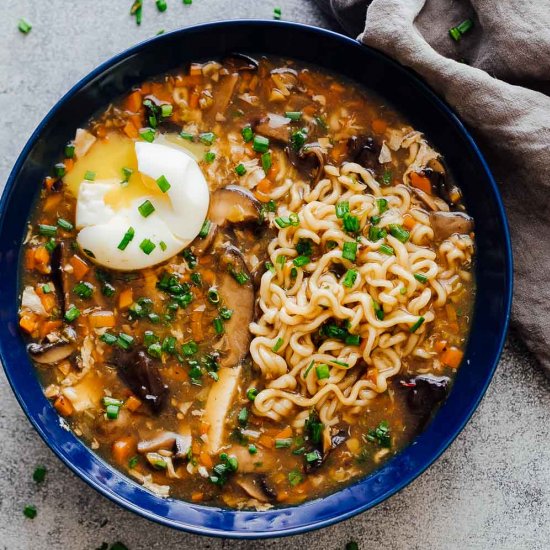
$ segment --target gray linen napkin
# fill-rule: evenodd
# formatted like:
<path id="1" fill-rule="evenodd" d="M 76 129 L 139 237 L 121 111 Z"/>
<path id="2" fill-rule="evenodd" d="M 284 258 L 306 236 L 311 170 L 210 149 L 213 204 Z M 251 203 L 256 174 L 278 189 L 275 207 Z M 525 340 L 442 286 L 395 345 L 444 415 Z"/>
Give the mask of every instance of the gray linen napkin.
<path id="1" fill-rule="evenodd" d="M 550 96 L 550 68 L 550 0 L 372 0 L 317 0 L 323 9 L 332 13 L 348 33 L 355 35 L 362 30 L 359 39 L 366 44 L 380 50 L 419 73 L 455 109 L 470 128 L 487 159 L 500 187 L 510 222 L 514 254 L 515 284 L 512 323 L 550 377 Z M 450 38 L 448 30 L 468 17 L 474 19 L 474 28 L 457 43 Z"/>

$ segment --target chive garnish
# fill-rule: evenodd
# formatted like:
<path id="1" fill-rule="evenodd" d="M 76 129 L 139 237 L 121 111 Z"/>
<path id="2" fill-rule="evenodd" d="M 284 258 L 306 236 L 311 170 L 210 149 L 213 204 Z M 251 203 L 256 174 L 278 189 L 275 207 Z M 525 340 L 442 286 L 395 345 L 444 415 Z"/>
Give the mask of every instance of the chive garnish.
<path id="1" fill-rule="evenodd" d="M 261 153 L 265 153 L 268 151 L 269 147 L 269 139 L 263 136 L 257 135 L 255 135 L 253 139 L 253 150 L 256 152 Z"/>
<path id="2" fill-rule="evenodd" d="M 319 380 L 324 379 L 326 379 L 330 377 L 330 371 L 328 365 L 324 364 L 321 364 L 316 366 L 316 371 L 317 377 Z"/>
<path id="3" fill-rule="evenodd" d="M 303 375 L 303 378 L 306 379 L 309 373 L 313 367 L 314 365 L 314 360 L 312 360 L 308 367 L 306 369 Z"/>
<path id="4" fill-rule="evenodd" d="M 254 134 L 251 127 L 250 126 L 246 126 L 241 130 L 241 134 L 245 142 L 249 142 L 253 140 Z"/>
<path id="5" fill-rule="evenodd" d="M 134 228 L 133 227 L 129 227 L 122 239 L 118 245 L 118 249 L 121 250 L 125 250 L 128 245 L 132 240 L 134 238 L 135 232 Z"/>
<path id="6" fill-rule="evenodd" d="M 150 143 L 154 141 L 155 136 L 155 132 L 156 131 L 151 128 L 144 128 L 139 131 L 140 136 L 146 141 Z"/>
<path id="7" fill-rule="evenodd" d="M 421 283 L 425 283 L 424 284 L 428 281 L 428 278 L 424 275 L 420 273 L 415 273 L 414 276 L 415 279 Z"/>
<path id="8" fill-rule="evenodd" d="M 148 239 L 144 239 L 140 244 L 139 246 L 142 251 L 146 254 L 149 255 L 156 247 L 156 246 L 152 241 Z"/>
<path id="9" fill-rule="evenodd" d="M 346 242 L 343 244 L 342 257 L 346 259 L 351 261 L 355 261 L 356 259 L 357 247 L 357 242 Z"/>
<path id="10" fill-rule="evenodd" d="M 276 353 L 282 346 L 284 342 L 285 341 L 281 338 L 278 338 L 275 344 L 272 348 L 272 351 Z"/>
<path id="11" fill-rule="evenodd" d="M 345 217 L 344 216 L 350 212 L 349 201 L 341 201 L 336 204 L 335 210 L 337 218 L 341 219 Z"/>
<path id="12" fill-rule="evenodd" d="M 84 175 L 84 179 L 88 181 L 94 181 L 96 176 L 96 173 L 93 171 L 87 170 Z"/>
<path id="13" fill-rule="evenodd" d="M 142 204 L 138 206 L 138 209 L 141 215 L 146 218 L 147 217 L 152 214 L 155 210 L 155 208 L 153 204 L 147 199 Z"/>
<path id="14" fill-rule="evenodd" d="M 205 162 L 210 163 L 211 163 L 215 160 L 216 156 L 214 152 L 209 151 L 205 153 L 204 158 Z"/>
<path id="15" fill-rule="evenodd" d="M 413 333 L 424 323 L 425 319 L 422 315 L 421 317 L 417 318 L 419 319 L 410 327 L 410 332 Z"/>
<path id="16" fill-rule="evenodd" d="M 72 322 L 78 318 L 80 314 L 80 310 L 73 305 L 72 304 L 66 312 L 65 313 L 64 318 L 68 323 Z"/>
<path id="17" fill-rule="evenodd" d="M 246 172 L 247 171 L 245 166 L 241 163 L 235 167 L 235 171 L 238 176 L 243 176 Z"/>
<path id="18" fill-rule="evenodd" d="M 358 272 L 355 270 L 348 270 L 345 275 L 342 281 L 342 283 L 345 287 L 350 288 L 353 286 L 357 278 Z"/>
<path id="19" fill-rule="evenodd" d="M 31 31 L 32 27 L 31 23 L 30 23 L 24 18 L 20 18 L 18 24 L 18 30 L 24 34 L 28 34 Z"/>
<path id="20" fill-rule="evenodd" d="M 388 255 L 390 256 L 395 254 L 395 252 L 393 248 L 391 246 L 384 243 L 382 243 L 379 248 L 378 251 L 386 255 Z"/>
<path id="21" fill-rule="evenodd" d="M 62 218 L 58 218 L 57 223 L 58 226 L 62 229 L 66 231 L 72 231 L 74 228 L 73 224 L 66 220 Z"/>
<path id="22" fill-rule="evenodd" d="M 302 117 L 302 112 L 300 111 L 288 111 L 286 112 L 285 113 L 285 117 L 288 118 L 293 121 L 299 121 Z"/>

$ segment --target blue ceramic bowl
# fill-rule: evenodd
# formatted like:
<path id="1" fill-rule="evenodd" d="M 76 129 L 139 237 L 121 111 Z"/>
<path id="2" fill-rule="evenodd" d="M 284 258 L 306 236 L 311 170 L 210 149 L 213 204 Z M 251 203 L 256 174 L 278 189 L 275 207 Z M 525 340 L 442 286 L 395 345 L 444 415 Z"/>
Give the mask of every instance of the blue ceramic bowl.
<path id="1" fill-rule="evenodd" d="M 54 107 L 40 124 L 21 153 L 10 176 L 0 204 L 0 357 L 11 385 L 23 409 L 44 440 L 63 462 L 90 485 L 115 502 L 145 517 L 169 526 L 201 534 L 245 538 L 290 535 L 329 525 L 369 509 L 407 485 L 437 459 L 462 429 L 476 408 L 488 385 L 498 362 L 507 329 L 512 293 L 511 248 L 505 215 L 495 182 L 478 148 L 458 118 L 417 76 L 380 53 L 333 32 L 291 23 L 268 21 L 231 21 L 192 27 L 154 38 L 136 46 L 104 63 L 74 86 Z M 331 495 L 298 506 L 262 512 L 236 511 L 208 507 L 172 499 L 163 500 L 145 490 L 99 458 L 65 427 L 42 391 L 18 329 L 18 275 L 20 250 L 32 204 L 39 192 L 40 183 L 78 126 L 84 124 L 93 113 L 144 80 L 183 65 L 188 61 L 222 56 L 236 50 L 297 58 L 343 74 L 378 92 L 408 117 L 413 125 L 424 132 L 435 147 L 443 153 L 450 168 L 463 190 L 468 209 L 476 221 L 477 275 L 477 297 L 471 333 L 464 360 L 450 395 L 426 430 L 407 448 L 369 476 Z"/>

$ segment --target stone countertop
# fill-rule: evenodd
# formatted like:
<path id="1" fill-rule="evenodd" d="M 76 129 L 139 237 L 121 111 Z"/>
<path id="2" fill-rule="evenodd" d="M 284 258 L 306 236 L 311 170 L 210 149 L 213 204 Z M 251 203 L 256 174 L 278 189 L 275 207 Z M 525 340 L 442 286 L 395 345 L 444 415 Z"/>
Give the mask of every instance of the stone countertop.
<path id="1" fill-rule="evenodd" d="M 205 538 L 178 532 L 150 522 L 125 511 L 98 494 L 64 467 L 37 435 L 21 411 L 2 372 L 0 378 L 0 547 L 11 550 L 46 549 L 94 550 L 104 542 L 123 541 L 130 550 L 180 548 L 222 549 L 303 548 L 344 549 L 347 542 L 357 540 L 361 549 L 540 549 L 550 546 L 550 422 L 550 385 L 517 339 L 512 334 L 490 389 L 468 426 L 436 464 L 404 490 L 372 510 L 343 523 L 309 534 L 291 538 L 249 542 Z M 63 1 L 0 0 L 0 190 L 16 158 L 34 128 L 60 96 L 78 80 L 106 58 L 160 31 L 223 18 L 271 18 L 274 6 L 282 7 L 283 19 L 330 27 L 331 23 L 307 0 L 278 0 L 272 3 L 255 0 L 193 0 L 192 6 L 183 6 L 181 0 L 168 0 L 168 12 L 158 13 L 152 0 L 145 0 L 143 23 L 139 28 L 128 15 L 130 0 Z M 47 481 L 38 487 L 31 477 L 38 464 L 47 465 Z M 30 34 L 24 36 L 16 29 L 19 17 L 25 17 L 34 25 Z M 29 503 L 35 504 L 39 513 L 33 521 L 25 518 L 21 510 Z"/>

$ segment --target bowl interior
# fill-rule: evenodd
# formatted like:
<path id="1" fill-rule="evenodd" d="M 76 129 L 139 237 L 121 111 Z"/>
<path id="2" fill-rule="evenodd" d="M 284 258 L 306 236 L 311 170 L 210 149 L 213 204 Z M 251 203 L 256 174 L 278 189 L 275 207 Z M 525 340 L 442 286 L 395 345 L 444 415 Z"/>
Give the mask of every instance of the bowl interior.
<path id="1" fill-rule="evenodd" d="M 473 412 L 486 389 L 498 361 L 507 328 L 511 298 L 511 252 L 505 216 L 495 184 L 477 148 L 455 115 L 412 73 L 376 51 L 335 33 L 297 24 L 265 21 L 234 21 L 202 25 L 160 36 L 139 45 L 105 63 L 76 85 L 54 108 L 36 130 L 23 151 L 10 177 L 0 205 L 0 271 L 3 277 L 0 299 L 0 357 L 18 400 L 36 428 L 49 445 L 68 466 L 91 485 L 113 500 L 142 515 L 170 526 L 204 534 L 243 537 L 281 536 L 324 526 L 349 517 L 374 505 L 405 486 L 433 462 L 458 434 Z M 75 129 L 99 109 L 141 81 L 182 66 L 192 60 L 218 57 L 234 51 L 269 54 L 294 58 L 324 67 L 353 79 L 381 95 L 407 116 L 414 127 L 424 132 L 435 148 L 442 152 L 464 194 L 467 207 L 476 220 L 477 273 L 477 294 L 471 333 L 464 360 L 450 395 L 426 430 L 406 449 L 368 477 L 326 497 L 294 507 L 261 512 L 240 512 L 217 509 L 169 499 L 159 499 L 102 461 L 69 431 L 43 394 L 18 329 L 18 257 L 32 203 L 38 195 L 42 178 L 56 160 L 65 143 L 73 137 Z"/>

